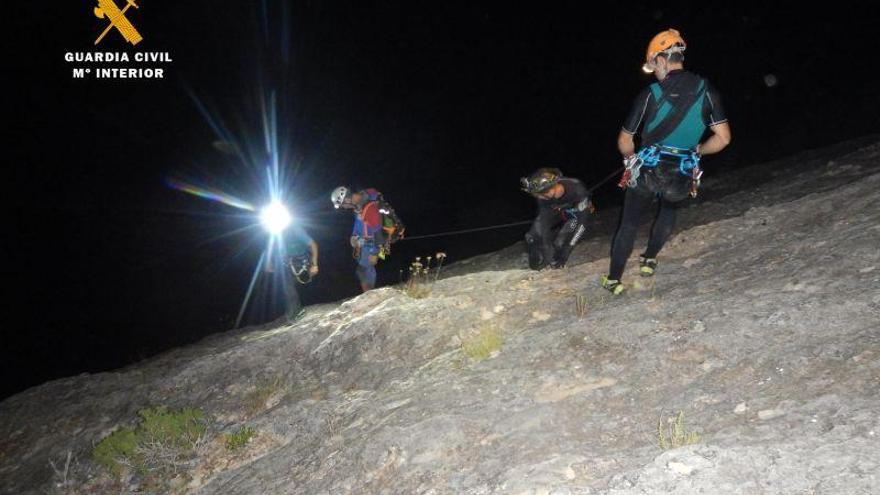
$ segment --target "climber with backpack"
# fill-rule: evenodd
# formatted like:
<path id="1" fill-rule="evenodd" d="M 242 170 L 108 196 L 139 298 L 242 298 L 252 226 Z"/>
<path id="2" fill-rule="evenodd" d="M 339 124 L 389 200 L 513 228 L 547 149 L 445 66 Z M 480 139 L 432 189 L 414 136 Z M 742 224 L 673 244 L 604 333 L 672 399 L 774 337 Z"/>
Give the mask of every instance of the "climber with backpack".
<path id="1" fill-rule="evenodd" d="M 616 295 L 624 291 L 621 279 L 627 260 L 632 253 L 636 232 L 641 220 L 656 200 L 659 204 L 659 209 L 653 222 L 647 248 L 640 256 L 640 276 L 653 276 L 657 266 L 657 256 L 674 229 L 677 207 L 688 197 L 695 197 L 702 173 L 700 162 L 702 157 L 720 152 L 731 142 L 731 131 L 718 93 L 705 78 L 685 70 L 683 66 L 686 43 L 677 30 L 669 29 L 656 35 L 648 45 L 643 71 L 654 74 L 657 80 L 638 95 L 618 136 L 618 146 L 625 167 L 619 186 L 626 190 L 621 220 L 612 244 L 609 273 L 600 279 L 601 286 Z M 707 140 L 701 142 L 706 129 L 712 131 Z M 638 152 L 635 141 L 636 135 L 639 139 Z"/>
<path id="2" fill-rule="evenodd" d="M 541 168 L 529 176 L 520 179 L 521 189 L 535 197 L 538 204 L 538 213 L 530 229 L 525 236 L 527 245 L 529 266 L 536 271 L 548 266 L 556 269 L 564 267 L 575 245 L 582 237 L 586 230 L 585 222 L 588 215 L 594 210 L 586 187 L 577 179 L 565 177 L 558 168 Z"/>
<path id="3" fill-rule="evenodd" d="M 354 214 L 354 224 L 350 240 L 353 256 L 358 262 L 356 273 L 363 293 L 376 286 L 376 264 L 390 255 L 392 244 L 404 237 L 405 227 L 393 208 L 378 190 L 370 188 L 354 192 L 347 186 L 339 186 L 331 194 L 331 200 L 335 209 L 351 209 Z"/>

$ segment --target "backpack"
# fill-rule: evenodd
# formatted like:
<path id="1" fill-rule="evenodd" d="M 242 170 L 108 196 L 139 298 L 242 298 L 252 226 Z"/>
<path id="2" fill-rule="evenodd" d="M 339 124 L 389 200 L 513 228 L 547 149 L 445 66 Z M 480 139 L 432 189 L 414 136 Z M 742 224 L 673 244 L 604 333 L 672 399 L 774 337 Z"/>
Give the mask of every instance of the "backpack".
<path id="1" fill-rule="evenodd" d="M 403 238 L 405 231 L 405 226 L 393 208 L 384 198 L 381 192 L 372 188 L 363 191 L 368 195 L 369 203 L 375 203 L 380 215 L 382 232 L 384 239 L 389 243 L 393 243 Z"/>
<path id="2" fill-rule="evenodd" d="M 379 211 L 382 221 L 382 230 L 388 242 L 393 243 L 403 238 L 405 231 L 405 226 L 391 205 L 381 199 L 379 202 Z"/>

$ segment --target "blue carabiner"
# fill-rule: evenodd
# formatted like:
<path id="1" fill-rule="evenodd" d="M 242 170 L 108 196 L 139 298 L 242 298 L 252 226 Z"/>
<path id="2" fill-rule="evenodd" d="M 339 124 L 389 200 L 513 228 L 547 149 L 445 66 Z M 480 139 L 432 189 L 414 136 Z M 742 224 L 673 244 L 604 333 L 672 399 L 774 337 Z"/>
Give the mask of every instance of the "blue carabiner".
<path id="1" fill-rule="evenodd" d="M 655 146 L 649 146 L 639 151 L 638 155 L 641 161 L 643 166 L 650 168 L 656 167 L 659 162 L 661 152 L 659 148 Z"/>
<path id="2" fill-rule="evenodd" d="M 689 177 L 693 175 L 693 171 L 699 167 L 700 160 L 700 156 L 695 153 L 696 152 L 692 152 L 682 158 L 680 162 L 679 169 L 682 174 Z"/>

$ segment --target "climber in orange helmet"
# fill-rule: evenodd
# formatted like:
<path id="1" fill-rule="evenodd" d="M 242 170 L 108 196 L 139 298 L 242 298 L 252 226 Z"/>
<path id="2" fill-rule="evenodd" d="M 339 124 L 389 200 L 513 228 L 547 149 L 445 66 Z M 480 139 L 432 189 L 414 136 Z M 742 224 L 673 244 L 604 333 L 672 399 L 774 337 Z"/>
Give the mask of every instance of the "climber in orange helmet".
<path id="1" fill-rule="evenodd" d="M 718 93 L 706 79 L 684 69 L 684 53 L 688 45 L 676 29 L 668 29 L 657 34 L 648 44 L 643 70 L 654 75 L 657 80 L 638 95 L 619 134 L 617 144 L 626 168 L 620 184 L 626 191 L 621 221 L 613 241 L 609 273 L 601 278 L 600 284 L 615 295 L 624 291 L 621 279 L 627 260 L 632 252 L 636 233 L 640 220 L 656 199 L 659 203 L 659 210 L 655 216 L 646 250 L 640 257 L 640 276 L 653 276 L 657 267 L 657 255 L 673 231 L 677 207 L 689 196 L 695 196 L 702 172 L 699 166 L 701 157 L 718 153 L 731 142 L 731 131 Z M 702 140 L 707 128 L 710 132 L 708 139 Z"/>

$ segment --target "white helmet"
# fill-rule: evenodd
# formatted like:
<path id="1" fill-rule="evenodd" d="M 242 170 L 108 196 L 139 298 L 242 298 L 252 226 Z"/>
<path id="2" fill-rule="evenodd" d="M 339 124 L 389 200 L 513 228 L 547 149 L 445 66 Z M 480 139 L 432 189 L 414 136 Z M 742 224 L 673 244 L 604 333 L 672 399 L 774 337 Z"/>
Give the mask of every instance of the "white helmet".
<path id="1" fill-rule="evenodd" d="M 333 204 L 336 209 L 340 208 L 345 201 L 350 195 L 350 191 L 347 187 L 343 186 L 338 186 L 331 194 L 331 200 Z"/>

